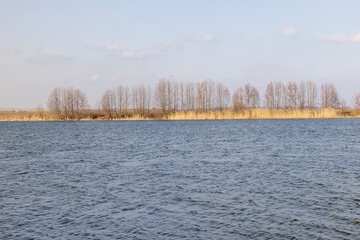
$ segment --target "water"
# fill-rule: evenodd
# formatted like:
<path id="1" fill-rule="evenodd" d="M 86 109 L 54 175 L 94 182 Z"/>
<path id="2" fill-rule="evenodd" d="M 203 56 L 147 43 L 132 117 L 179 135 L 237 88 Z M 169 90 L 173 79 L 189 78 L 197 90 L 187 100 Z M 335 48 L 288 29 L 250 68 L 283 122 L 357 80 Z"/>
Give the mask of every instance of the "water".
<path id="1" fill-rule="evenodd" d="M 360 239 L 360 119 L 337 119 L 329 120 L 172 121 L 117 122 L 0 122 L 0 239 L 41 239 L 56 238 L 71 239 L 122 239 L 126 238 L 149 239 L 315 239 Z"/>

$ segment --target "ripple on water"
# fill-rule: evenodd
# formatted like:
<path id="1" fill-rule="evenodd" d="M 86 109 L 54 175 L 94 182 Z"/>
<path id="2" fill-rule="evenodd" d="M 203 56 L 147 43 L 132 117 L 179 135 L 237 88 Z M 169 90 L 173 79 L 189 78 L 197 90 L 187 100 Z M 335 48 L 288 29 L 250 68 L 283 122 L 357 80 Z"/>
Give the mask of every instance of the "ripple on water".
<path id="1" fill-rule="evenodd" d="M 54 238 L 77 239 L 122 239 L 127 238 L 150 239 L 305 239 L 357 239 L 360 235 L 360 122 L 356 119 L 335 119 L 327 120 L 217 121 L 81 122 L 62 123 L 54 122 L 0 123 L 0 239 L 43 239 Z"/>

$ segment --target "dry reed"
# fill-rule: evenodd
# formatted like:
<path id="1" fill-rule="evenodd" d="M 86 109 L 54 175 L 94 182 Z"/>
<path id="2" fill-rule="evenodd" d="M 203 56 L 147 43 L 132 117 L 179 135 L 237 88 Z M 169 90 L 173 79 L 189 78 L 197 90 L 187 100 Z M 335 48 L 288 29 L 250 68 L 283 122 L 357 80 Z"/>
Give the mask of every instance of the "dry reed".
<path id="1" fill-rule="evenodd" d="M 309 109 L 301 110 L 295 110 L 275 109 L 271 110 L 267 109 L 250 109 L 236 112 L 230 110 L 201 112 L 193 111 L 179 111 L 165 115 L 160 114 L 150 115 L 132 114 L 110 118 L 103 114 L 94 110 L 90 110 L 79 119 L 73 119 L 76 120 L 86 121 L 107 120 L 121 121 L 158 120 L 209 120 L 232 119 L 302 119 L 325 118 L 360 118 L 360 110 L 352 109 L 325 109 L 313 110 Z M 48 111 L 40 111 L 31 110 L 29 111 L 0 111 L 0 121 L 56 121 L 63 120 Z"/>

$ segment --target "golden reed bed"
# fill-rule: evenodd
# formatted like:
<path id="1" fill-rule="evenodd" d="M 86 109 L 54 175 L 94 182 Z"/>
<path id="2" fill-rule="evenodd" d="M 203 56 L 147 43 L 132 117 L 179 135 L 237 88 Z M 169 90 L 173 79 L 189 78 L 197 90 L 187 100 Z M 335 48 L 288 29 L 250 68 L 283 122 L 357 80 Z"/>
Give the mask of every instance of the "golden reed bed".
<path id="1" fill-rule="evenodd" d="M 288 110 L 278 109 L 274 110 L 264 109 L 250 109 L 252 110 L 247 110 L 236 112 L 230 110 L 201 112 L 189 111 L 179 111 L 174 113 L 170 113 L 166 115 L 160 114 L 146 114 L 148 115 L 132 114 L 121 117 L 117 117 L 115 116 L 111 118 L 105 114 L 89 110 L 81 119 L 73 119 L 76 120 L 88 121 L 105 120 L 181 120 L 210 120 L 233 119 L 303 119 L 326 118 L 360 118 L 360 110 L 354 109 L 328 109 L 312 110 L 308 109 L 302 110 Z M 65 120 L 63 119 L 59 119 L 56 115 L 46 111 L 40 111 L 31 110 L 29 111 L 0 111 L 0 121 L 52 121 Z"/>
<path id="2" fill-rule="evenodd" d="M 196 120 L 219 119 L 301 119 L 324 118 L 360 118 L 360 111 L 352 109 L 348 110 L 329 109 L 315 110 L 284 110 L 254 109 L 251 110 L 245 110 L 241 112 L 235 112 L 227 110 L 226 111 L 210 112 L 177 112 L 168 116 L 168 120 Z"/>

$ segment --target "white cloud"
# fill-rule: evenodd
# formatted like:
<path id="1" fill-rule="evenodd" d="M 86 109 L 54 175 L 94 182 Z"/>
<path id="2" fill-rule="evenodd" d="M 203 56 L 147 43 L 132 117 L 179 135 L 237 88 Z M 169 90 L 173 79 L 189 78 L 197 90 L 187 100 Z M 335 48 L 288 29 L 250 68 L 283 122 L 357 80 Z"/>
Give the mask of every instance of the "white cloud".
<path id="1" fill-rule="evenodd" d="M 212 34 L 197 35 L 193 33 L 184 33 L 179 35 L 179 40 L 177 40 L 181 42 L 181 43 L 188 42 L 208 42 L 208 43 L 212 42 L 216 42 L 219 40 Z M 177 48 L 181 48 L 183 46 L 181 46 Z M 179 45 L 178 41 L 177 43 L 177 45 Z"/>
<path id="2" fill-rule="evenodd" d="M 121 51 L 125 49 L 121 46 L 119 45 L 107 45 L 103 47 L 105 48 L 103 49 L 110 51 Z"/>
<path id="3" fill-rule="evenodd" d="M 145 51 L 135 51 L 127 50 L 124 50 L 120 51 L 120 56 L 124 57 L 125 58 L 139 59 L 144 58 L 146 54 L 145 55 Z"/>
<path id="4" fill-rule="evenodd" d="M 318 39 L 321 40 L 335 42 L 352 42 L 357 43 L 355 42 L 360 42 L 360 33 L 356 33 L 358 34 L 353 34 L 352 36 L 348 36 L 345 34 L 326 35 L 320 35 Z"/>
<path id="5" fill-rule="evenodd" d="M 178 49 L 182 48 L 182 45 L 178 42 L 174 41 L 174 42 L 166 44 L 160 43 L 154 44 L 152 47 L 143 49 L 133 50 L 127 48 L 120 45 L 112 44 L 102 46 L 92 45 L 94 46 L 89 46 L 88 49 L 96 51 L 100 51 L 107 52 L 117 55 L 123 58 L 132 59 L 142 59 L 149 56 L 153 56 L 161 54 L 171 49 Z"/>
<path id="6" fill-rule="evenodd" d="M 100 46 L 92 46 L 88 47 L 89 49 L 99 51 L 105 51 L 113 53 L 120 56 L 124 58 L 133 59 L 139 59 L 144 58 L 147 54 L 147 50 L 130 50 L 120 45 L 112 44 L 108 44 L 110 45 Z"/>
<path id="7" fill-rule="evenodd" d="M 320 35 L 319 39 L 322 40 L 336 42 L 344 42 L 348 41 L 348 37 L 344 34 L 339 34 L 337 35 Z"/>
<path id="8" fill-rule="evenodd" d="M 147 50 L 151 52 L 155 51 L 155 53 L 165 52 L 171 49 L 178 49 L 182 48 L 182 44 L 181 44 L 178 42 L 173 42 L 169 44 L 158 43 L 154 44 L 152 48 Z"/>
<path id="9" fill-rule="evenodd" d="M 354 34 L 351 40 L 354 42 L 360 42 L 360 33 L 356 34 Z"/>
<path id="10" fill-rule="evenodd" d="M 100 76 L 96 74 L 92 76 L 91 77 L 90 79 L 94 82 L 97 82 L 99 80 Z"/>
<path id="11" fill-rule="evenodd" d="M 206 42 L 212 42 L 216 41 L 216 40 L 214 36 L 210 34 L 207 34 L 201 37 L 196 39 L 197 41 Z"/>
<path id="12" fill-rule="evenodd" d="M 280 29 L 280 33 L 285 36 L 294 36 L 296 35 L 296 31 L 295 28 L 291 27 L 284 27 Z"/>

